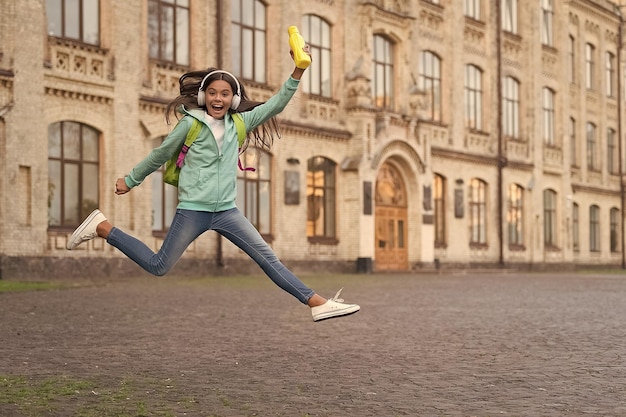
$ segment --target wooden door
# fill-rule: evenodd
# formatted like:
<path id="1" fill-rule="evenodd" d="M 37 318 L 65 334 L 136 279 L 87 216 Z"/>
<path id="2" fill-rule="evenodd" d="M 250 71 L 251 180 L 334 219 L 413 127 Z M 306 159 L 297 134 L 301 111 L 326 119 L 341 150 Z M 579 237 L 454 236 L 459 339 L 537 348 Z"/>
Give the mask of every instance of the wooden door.
<path id="1" fill-rule="evenodd" d="M 386 162 L 381 168 L 378 175 L 376 184 L 375 235 L 375 270 L 380 271 L 408 271 L 407 230 L 407 209 L 406 188 L 398 170 Z"/>

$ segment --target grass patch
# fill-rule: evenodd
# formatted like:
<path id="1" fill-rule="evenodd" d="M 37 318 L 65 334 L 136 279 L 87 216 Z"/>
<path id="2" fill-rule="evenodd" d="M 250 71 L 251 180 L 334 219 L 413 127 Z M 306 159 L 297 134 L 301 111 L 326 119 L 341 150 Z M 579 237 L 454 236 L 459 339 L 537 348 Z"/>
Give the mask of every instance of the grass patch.
<path id="1" fill-rule="evenodd" d="M 40 380 L 28 379 L 22 376 L 0 376 L 0 414 L 4 415 L 3 410 L 11 409 L 18 410 L 20 414 L 29 417 L 60 414 L 87 417 L 173 417 L 177 414 L 167 399 L 174 386 L 164 391 L 164 381 L 148 380 L 135 381 L 126 379 L 105 383 L 100 383 L 90 380 L 82 380 L 64 376 Z M 193 400 L 184 399 L 173 403 L 184 407 L 184 402 Z"/>
<path id="2" fill-rule="evenodd" d="M 60 283 L 46 282 L 31 282 L 9 281 L 0 280 L 0 293 L 14 292 L 33 291 L 37 291 L 55 289 L 61 288 L 64 286 Z"/>

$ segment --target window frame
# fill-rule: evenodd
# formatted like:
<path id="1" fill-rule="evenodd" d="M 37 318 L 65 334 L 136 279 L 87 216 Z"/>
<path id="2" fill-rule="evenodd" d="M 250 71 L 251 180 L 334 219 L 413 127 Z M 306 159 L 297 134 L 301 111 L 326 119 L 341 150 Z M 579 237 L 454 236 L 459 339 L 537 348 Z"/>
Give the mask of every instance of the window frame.
<path id="1" fill-rule="evenodd" d="M 164 237 L 169 230 L 171 224 L 176 211 L 178 203 L 177 187 L 166 183 L 162 180 L 165 169 L 165 163 L 151 174 L 152 188 L 152 219 L 151 226 L 153 236 L 160 237 Z M 161 145 L 165 138 L 165 136 L 153 139 L 153 147 L 155 148 Z M 160 218 L 160 221 L 156 221 Z"/>
<path id="2" fill-rule="evenodd" d="M 100 46 L 101 29 L 100 18 L 101 18 L 100 5 L 100 0 L 77 0 L 79 4 L 78 10 L 65 4 L 71 0 L 47 0 L 45 6 L 47 18 L 47 32 L 49 36 L 71 40 L 89 45 Z M 85 32 L 94 25 L 86 23 L 87 18 L 86 14 L 93 8 L 94 4 L 85 4 L 95 2 L 95 10 L 96 16 L 90 19 L 97 21 L 97 31 L 95 35 L 88 36 Z M 77 32 L 77 36 L 73 36 L 67 33 L 69 30 L 67 20 L 78 22 Z M 60 29 L 58 34 L 54 33 L 56 31 L 51 27 L 54 23 L 59 24 Z M 58 14 L 53 12 L 58 9 Z M 88 38 L 94 37 L 93 41 Z M 69 12 L 73 16 L 68 16 Z M 57 22 L 52 21 L 58 19 Z"/>
<path id="3" fill-rule="evenodd" d="M 621 231 L 620 224 L 620 213 L 618 208 L 612 207 L 610 210 L 610 217 L 609 215 L 610 222 L 610 226 L 609 245 L 611 253 L 618 253 L 620 248 L 620 235 Z"/>
<path id="4" fill-rule="evenodd" d="M 49 191 L 48 202 L 48 229 L 72 230 L 95 209 L 99 207 L 100 201 L 100 165 L 101 153 L 100 149 L 101 141 L 101 132 L 93 127 L 83 123 L 71 120 L 62 120 L 48 125 L 48 187 Z M 55 198 L 53 176 L 54 169 L 49 168 L 57 161 L 59 175 L 58 182 L 60 186 L 58 192 L 58 200 Z M 56 130 L 58 125 L 59 155 L 51 157 L 51 150 L 54 138 L 52 132 Z M 59 221 L 55 224 L 51 224 L 51 214 L 56 201 L 58 201 Z M 69 207 L 72 203 L 76 204 L 74 220 L 67 220 L 68 216 L 71 211 Z M 72 202 L 68 197 L 69 188 L 76 193 L 76 201 Z M 96 154 L 92 160 L 86 158 L 85 154 L 90 151 Z M 71 170 L 73 166 L 76 178 L 71 184 L 67 183 L 72 179 Z M 95 194 L 95 201 L 91 201 L 85 196 L 90 193 Z M 88 147 L 85 142 L 90 137 L 96 141 Z M 77 128 L 78 134 L 73 138 L 70 131 Z M 95 178 L 89 178 L 88 171 L 94 171 Z M 77 153 L 78 157 L 72 157 L 69 153 Z"/>
<path id="5" fill-rule="evenodd" d="M 502 14 L 502 29 L 506 32 L 514 34 L 518 34 L 518 7 L 517 0 L 501 0 L 502 2 L 501 6 Z"/>
<path id="6" fill-rule="evenodd" d="M 189 0 L 148 0 L 148 19 L 147 23 L 148 53 L 149 59 L 178 66 L 189 67 L 190 63 L 191 43 L 191 17 L 190 13 Z M 172 36 L 171 42 L 167 39 L 165 39 L 168 35 L 163 25 L 165 17 L 170 17 Z M 152 7 L 156 7 L 157 20 L 156 24 L 156 28 L 151 26 L 154 23 Z M 153 45 L 156 45 L 156 54 L 153 49 Z M 153 36 L 157 38 L 155 42 Z M 182 44 L 186 44 L 186 49 Z"/>
<path id="7" fill-rule="evenodd" d="M 551 189 L 545 189 L 543 193 L 544 229 L 544 246 L 547 248 L 558 248 L 558 209 L 557 194 L 555 190 Z"/>
<path id="8" fill-rule="evenodd" d="M 589 252 L 600 252 L 600 207 L 597 205 L 591 205 L 589 209 Z"/>
<path id="9" fill-rule="evenodd" d="M 586 126 L 587 152 L 587 168 L 591 171 L 598 171 L 598 153 L 597 132 L 597 128 L 595 124 L 591 122 L 587 122 Z"/>
<path id="10" fill-rule="evenodd" d="M 554 18 L 554 11 L 553 0 L 541 0 L 541 41 L 542 45 L 552 47 L 554 46 L 554 30 L 553 26 Z"/>
<path id="11" fill-rule="evenodd" d="M 442 118 L 442 102 L 441 87 L 442 83 L 441 76 L 441 58 L 431 50 L 421 51 L 420 57 L 419 76 L 419 86 L 420 90 L 426 92 L 428 98 L 430 102 L 430 112 L 429 116 L 431 121 L 441 122 Z"/>
<path id="12" fill-rule="evenodd" d="M 543 134 L 544 144 L 552 147 L 556 146 L 555 131 L 555 91 L 548 87 L 543 87 L 542 92 L 543 129 Z"/>
<path id="13" fill-rule="evenodd" d="M 337 164 L 330 159 L 319 155 L 308 158 L 307 165 L 307 236 L 308 241 L 312 243 L 333 244 L 338 244 L 337 233 Z M 316 233 L 319 228 L 317 222 L 317 217 L 313 218 L 312 214 L 317 206 L 317 201 L 316 196 L 321 197 L 319 207 L 324 207 L 324 213 L 322 221 L 322 234 Z M 322 172 L 322 179 L 321 184 L 317 182 L 316 173 Z"/>
<path id="14" fill-rule="evenodd" d="M 305 73 L 302 79 L 303 85 L 302 87 L 303 91 L 314 96 L 326 98 L 332 98 L 333 91 L 332 86 L 333 82 L 332 75 L 332 26 L 326 20 L 319 16 L 312 14 L 307 14 L 302 17 L 301 33 L 309 46 L 311 53 L 314 58 L 309 68 Z M 313 26 L 317 26 L 315 31 Z"/>
<path id="15" fill-rule="evenodd" d="M 470 181 L 469 192 L 469 210 L 470 232 L 470 245 L 475 246 L 486 247 L 488 244 L 487 233 L 488 235 L 487 208 L 487 184 L 484 180 L 477 178 L 472 178 Z"/>
<path id="16" fill-rule="evenodd" d="M 261 149 L 250 147 L 240 156 L 243 166 L 249 167 L 256 166 L 256 170 L 239 170 L 237 176 L 237 206 L 243 214 L 267 241 L 272 240 L 272 217 L 273 209 L 272 200 L 273 180 L 272 173 L 273 155 Z"/>
<path id="17" fill-rule="evenodd" d="M 231 58 L 232 72 L 242 80 L 263 84 L 267 83 L 267 25 L 267 7 L 261 0 L 231 0 Z M 244 10 L 252 10 L 248 18 Z M 253 7 L 245 7 L 251 5 Z"/>
<path id="18" fill-rule="evenodd" d="M 394 79 L 395 67 L 394 62 L 395 46 L 393 42 L 385 36 L 376 33 L 373 37 L 372 70 L 372 85 L 373 103 L 375 108 L 382 109 L 392 110 L 395 102 L 394 86 Z"/>
<path id="19" fill-rule="evenodd" d="M 446 187 L 447 183 L 446 178 L 442 175 L 435 173 L 433 181 L 433 199 L 434 209 L 433 213 L 434 219 L 433 218 L 434 230 L 434 241 L 435 247 L 444 247 L 447 245 L 446 232 Z"/>
<path id="20" fill-rule="evenodd" d="M 508 242 L 510 247 L 524 247 L 524 188 L 518 184 L 514 183 L 510 183 L 508 192 L 507 217 Z"/>
<path id="21" fill-rule="evenodd" d="M 481 68 L 472 64 L 467 64 L 465 68 L 464 96 L 465 106 L 465 127 L 477 131 L 482 131 L 483 107 L 483 97 L 482 80 L 483 72 Z"/>
<path id="22" fill-rule="evenodd" d="M 503 96 L 502 103 L 503 110 L 502 108 L 503 117 L 502 121 L 503 125 L 502 127 L 504 136 L 516 139 L 520 138 L 519 126 L 520 106 L 519 96 L 520 84 L 518 80 L 510 76 L 505 76 L 503 80 L 502 92 Z"/>

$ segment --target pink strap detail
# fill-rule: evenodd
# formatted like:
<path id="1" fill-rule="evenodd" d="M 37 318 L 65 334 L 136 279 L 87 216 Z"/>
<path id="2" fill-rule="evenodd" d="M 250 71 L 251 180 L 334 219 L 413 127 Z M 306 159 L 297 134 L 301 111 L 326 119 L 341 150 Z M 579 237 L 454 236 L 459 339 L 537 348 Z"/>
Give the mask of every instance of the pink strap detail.
<path id="1" fill-rule="evenodd" d="M 185 145 L 184 144 L 180 152 L 177 159 L 176 165 L 178 168 L 182 168 L 183 164 L 186 154 L 189 149 L 189 147 Z"/>
<path id="2" fill-rule="evenodd" d="M 252 172 L 256 171 L 256 169 L 252 167 L 246 167 L 244 168 L 239 157 L 238 158 L 238 168 L 242 171 L 252 171 Z M 240 153 L 241 152 L 241 148 L 239 148 Z"/>

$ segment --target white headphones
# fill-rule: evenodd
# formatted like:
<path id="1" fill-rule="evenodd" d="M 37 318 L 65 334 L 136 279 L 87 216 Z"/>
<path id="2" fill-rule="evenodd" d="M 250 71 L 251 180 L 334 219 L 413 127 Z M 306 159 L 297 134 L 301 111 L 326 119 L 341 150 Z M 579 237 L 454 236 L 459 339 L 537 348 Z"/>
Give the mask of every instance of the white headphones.
<path id="1" fill-rule="evenodd" d="M 233 78 L 237 87 L 237 91 L 234 93 L 230 108 L 235 110 L 239 107 L 241 100 L 241 89 L 238 81 L 236 77 L 230 73 L 226 71 L 220 70 L 216 70 L 207 74 L 202 80 L 198 91 L 197 98 L 197 102 L 199 106 L 203 106 L 206 104 L 205 93 L 204 89 L 203 89 L 205 81 L 212 75 L 218 73 L 226 74 Z"/>

